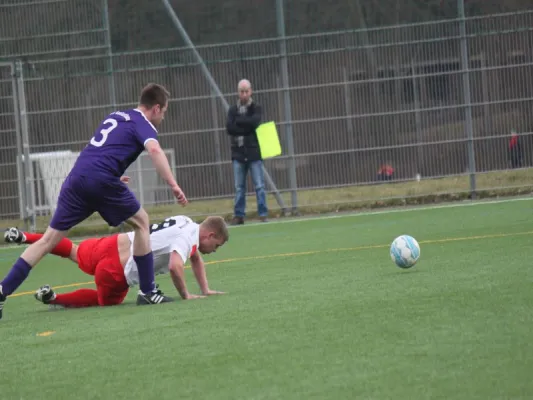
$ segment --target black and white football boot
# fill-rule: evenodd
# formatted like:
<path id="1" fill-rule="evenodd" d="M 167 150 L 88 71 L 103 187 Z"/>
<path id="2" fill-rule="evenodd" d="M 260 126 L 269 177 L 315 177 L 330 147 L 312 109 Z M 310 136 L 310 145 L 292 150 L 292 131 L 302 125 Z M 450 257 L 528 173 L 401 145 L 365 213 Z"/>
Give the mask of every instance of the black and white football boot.
<path id="1" fill-rule="evenodd" d="M 23 232 L 16 227 L 11 227 L 7 229 L 6 229 L 4 233 L 4 241 L 7 243 L 13 243 L 20 244 L 25 243 L 26 239 L 26 238 Z"/>
<path id="2" fill-rule="evenodd" d="M 64 305 L 54 304 L 50 304 L 51 301 L 55 300 L 56 296 L 55 292 L 53 290 L 50 285 L 44 285 L 38 289 L 34 295 L 36 299 L 44 304 L 47 304 L 50 310 L 56 310 L 65 309 Z"/>
<path id="3" fill-rule="evenodd" d="M 137 305 L 146 305 L 166 303 L 175 301 L 172 297 L 165 296 L 161 290 L 159 290 L 159 285 L 156 285 L 156 289 L 150 293 L 145 294 L 139 290 L 137 300 Z"/>
<path id="4" fill-rule="evenodd" d="M 44 304 L 50 304 L 51 301 L 55 300 L 56 296 L 55 292 L 53 290 L 50 285 L 46 285 L 42 286 L 36 291 L 34 295 L 35 299 L 43 303 Z"/>

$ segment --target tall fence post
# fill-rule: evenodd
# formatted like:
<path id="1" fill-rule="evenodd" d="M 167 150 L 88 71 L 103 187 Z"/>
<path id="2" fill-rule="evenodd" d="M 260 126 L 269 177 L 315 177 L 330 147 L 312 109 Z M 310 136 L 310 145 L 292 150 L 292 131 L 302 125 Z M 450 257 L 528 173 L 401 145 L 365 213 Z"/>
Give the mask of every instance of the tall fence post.
<path id="1" fill-rule="evenodd" d="M 353 121 L 351 117 L 353 113 L 352 110 L 351 97 L 350 92 L 349 79 L 348 72 L 346 66 L 343 69 L 343 84 L 344 82 L 343 88 L 344 100 L 346 120 L 346 129 L 351 138 L 354 133 L 353 125 Z"/>
<path id="2" fill-rule="evenodd" d="M 281 83 L 283 88 L 284 106 L 287 151 L 289 158 L 289 184 L 291 192 L 291 200 L 292 212 L 295 216 L 298 214 L 296 162 L 295 158 L 293 132 L 292 127 L 292 113 L 288 67 L 284 12 L 284 0 L 276 0 L 276 10 L 277 30 L 279 42 L 280 56 Z"/>
<path id="3" fill-rule="evenodd" d="M 26 203 L 25 205 L 27 212 L 26 216 L 27 224 L 29 223 L 29 230 L 33 232 L 36 230 L 36 222 L 34 184 L 32 162 L 30 156 L 30 150 L 27 114 L 25 93 L 24 84 L 23 65 L 22 61 L 18 60 L 15 63 L 15 75 L 17 90 L 16 97 L 18 108 L 18 116 L 20 119 L 20 137 L 22 152 L 21 157 L 23 160 L 23 172 L 25 192 Z"/>
<path id="4" fill-rule="evenodd" d="M 423 157 L 422 149 L 421 145 L 422 141 L 422 129 L 421 106 L 420 93 L 415 63 L 413 58 L 411 62 L 411 71 L 413 90 L 413 94 L 415 113 L 416 144 L 417 146 L 417 159 L 416 166 L 417 170 L 416 174 L 417 178 L 422 177 L 423 173 L 422 163 Z"/>
<path id="5" fill-rule="evenodd" d="M 18 87 L 16 66 L 14 62 L 9 62 L 12 82 L 13 104 L 17 153 L 16 161 L 19 196 L 20 219 L 24 221 L 26 231 L 31 229 L 28 222 L 28 211 L 27 190 L 25 176 L 25 167 L 23 159 L 23 152 L 21 128 L 20 113 L 20 108 L 18 92 Z M 3 68 L 4 63 L 0 64 Z"/>
<path id="6" fill-rule="evenodd" d="M 216 99 L 216 93 L 211 89 L 211 96 L 210 100 L 211 104 L 211 113 L 213 128 L 213 135 L 215 146 L 215 158 L 217 166 L 216 167 L 218 175 L 218 182 L 221 187 L 225 186 L 224 185 L 224 180 L 222 167 L 222 163 L 221 146 L 219 133 L 218 128 L 218 121 Z"/>
<path id="7" fill-rule="evenodd" d="M 460 41 L 461 57 L 462 75 L 464 107 L 465 107 L 465 121 L 464 123 L 466 136 L 468 140 L 468 164 L 470 180 L 470 192 L 472 201 L 476 198 L 476 187 L 475 154 L 474 146 L 473 123 L 471 97 L 469 62 L 468 45 L 466 34 L 466 25 L 464 0 L 457 0 L 458 13 L 459 21 Z"/>
<path id="8" fill-rule="evenodd" d="M 114 110 L 116 108 L 117 103 L 116 96 L 116 91 L 114 78 L 113 67 L 113 56 L 111 38 L 110 25 L 108 5 L 108 0 L 103 0 L 103 23 L 106 30 L 105 41 L 106 41 L 108 61 L 108 67 L 109 91 L 111 104 Z"/>
<path id="9" fill-rule="evenodd" d="M 492 119 L 490 113 L 490 107 L 489 103 L 490 99 L 489 88 L 489 83 L 487 68 L 487 61 L 486 57 L 485 52 L 481 52 L 481 81 L 482 87 L 483 109 L 484 121 L 483 128 L 485 132 L 492 132 Z"/>
<path id="10" fill-rule="evenodd" d="M 352 103 L 351 88 L 349 81 L 349 74 L 346 66 L 342 68 L 343 74 L 343 79 L 344 85 L 343 85 L 345 113 L 346 117 L 346 129 L 348 137 L 347 138 L 347 147 L 350 152 L 348 155 L 350 160 L 349 162 L 353 172 L 357 170 L 357 165 L 356 142 L 355 133 L 352 115 L 353 115 Z M 350 183 L 356 183 L 355 173 L 354 175 L 354 180 Z"/>

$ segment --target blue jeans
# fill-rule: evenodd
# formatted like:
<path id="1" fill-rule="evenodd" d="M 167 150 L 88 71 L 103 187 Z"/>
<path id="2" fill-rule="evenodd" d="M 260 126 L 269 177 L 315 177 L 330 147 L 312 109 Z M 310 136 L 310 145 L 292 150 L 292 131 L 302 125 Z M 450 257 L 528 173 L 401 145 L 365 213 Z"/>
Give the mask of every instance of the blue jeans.
<path id="1" fill-rule="evenodd" d="M 245 217 L 246 199 L 246 180 L 248 171 L 251 171 L 252 180 L 256 194 L 258 215 L 265 218 L 268 214 L 268 210 L 266 202 L 265 180 L 264 179 L 263 163 L 262 160 L 242 163 L 233 159 L 233 168 L 236 194 L 235 197 L 234 212 L 234 216 L 239 217 Z"/>

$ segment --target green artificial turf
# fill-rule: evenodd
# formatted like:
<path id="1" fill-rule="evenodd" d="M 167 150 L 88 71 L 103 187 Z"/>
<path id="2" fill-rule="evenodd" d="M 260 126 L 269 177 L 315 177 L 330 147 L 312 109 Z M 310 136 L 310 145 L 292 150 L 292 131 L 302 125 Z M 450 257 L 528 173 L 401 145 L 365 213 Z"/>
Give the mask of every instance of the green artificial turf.
<path id="1" fill-rule="evenodd" d="M 90 288 L 91 277 L 84 275 L 74 264 L 54 256 L 47 256 L 13 297 L 8 299 L 0 325 L 0 392 L 5 399 L 186 399 L 528 399 L 533 397 L 533 347 L 531 343 L 533 294 L 531 200 L 479 205 L 253 225 L 231 229 L 231 240 L 214 255 L 206 257 L 210 288 L 229 292 L 223 296 L 144 307 L 135 306 L 136 290 L 131 290 L 125 303 L 117 307 L 50 311 L 27 293 L 46 283 L 57 287 L 77 283 Z M 421 259 L 415 267 L 405 271 L 395 266 L 388 255 L 390 242 L 403 232 L 414 236 L 421 245 Z M 0 250 L 0 272 L 3 276 L 24 248 Z M 166 293 L 175 293 L 168 275 L 157 278 Z M 198 291 L 190 269 L 186 279 L 192 292 Z M 77 287 L 58 288 L 61 293 Z M 54 332 L 46 336 L 36 335 L 43 332 Z"/>

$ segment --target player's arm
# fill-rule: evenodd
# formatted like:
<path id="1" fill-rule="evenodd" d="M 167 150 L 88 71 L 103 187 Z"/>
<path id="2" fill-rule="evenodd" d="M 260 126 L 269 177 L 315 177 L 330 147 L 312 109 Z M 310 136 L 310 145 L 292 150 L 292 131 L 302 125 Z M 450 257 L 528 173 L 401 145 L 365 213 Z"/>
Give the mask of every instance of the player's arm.
<path id="1" fill-rule="evenodd" d="M 135 133 L 137 141 L 142 144 L 149 155 L 157 172 L 161 177 L 170 187 L 174 195 L 180 204 L 184 205 L 188 202 L 183 192 L 177 183 L 175 179 L 166 156 L 161 148 L 157 139 L 157 132 L 154 127 L 147 123 L 138 122 L 135 126 Z"/>
<path id="2" fill-rule="evenodd" d="M 166 156 L 160 146 L 158 140 L 147 140 L 145 143 L 145 148 L 147 151 L 158 174 L 165 180 L 170 187 L 174 195 L 180 204 L 185 205 L 188 201 L 185 195 L 175 179 Z"/>
<path id="3" fill-rule="evenodd" d="M 201 256 L 199 252 L 197 252 L 190 257 L 191 265 L 192 269 L 201 291 L 203 295 L 223 294 L 223 292 L 219 292 L 215 291 L 209 289 L 208 281 L 206 276 L 205 265 Z"/>
<path id="4" fill-rule="evenodd" d="M 4 234 L 4 239 L 6 243 L 29 244 L 33 244 L 42 238 L 45 234 L 22 231 L 17 228 L 8 228 Z M 79 264 L 78 259 L 78 252 L 79 246 L 67 238 L 63 238 L 49 253 L 63 258 L 70 259 L 73 263 Z"/>
<path id="5" fill-rule="evenodd" d="M 170 257 L 169 265 L 169 269 L 170 275 L 174 285 L 182 298 L 185 300 L 199 298 L 202 296 L 193 295 L 188 292 L 187 287 L 185 281 L 184 267 L 184 263 L 182 258 L 176 251 L 172 251 Z"/>
<path id="6" fill-rule="evenodd" d="M 155 168 L 158 173 L 167 184 L 172 187 L 178 186 L 170 167 L 168 160 L 161 147 L 158 141 L 154 140 L 148 140 L 145 144 L 145 148 L 149 155 Z"/>

